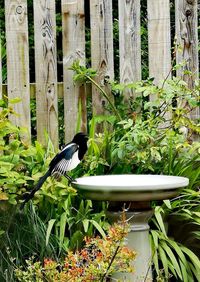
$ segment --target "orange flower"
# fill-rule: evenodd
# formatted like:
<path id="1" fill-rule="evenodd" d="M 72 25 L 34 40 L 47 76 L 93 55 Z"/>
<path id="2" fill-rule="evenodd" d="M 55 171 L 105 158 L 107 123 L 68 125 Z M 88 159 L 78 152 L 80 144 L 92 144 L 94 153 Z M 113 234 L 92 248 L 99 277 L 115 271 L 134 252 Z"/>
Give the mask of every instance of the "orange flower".
<path id="1" fill-rule="evenodd" d="M 44 267 L 48 266 L 53 263 L 55 262 L 51 259 L 45 258 L 44 261 Z"/>
<path id="2" fill-rule="evenodd" d="M 83 259 L 87 259 L 88 257 L 88 251 L 86 249 L 82 249 L 84 250 L 81 250 L 81 255 Z"/>

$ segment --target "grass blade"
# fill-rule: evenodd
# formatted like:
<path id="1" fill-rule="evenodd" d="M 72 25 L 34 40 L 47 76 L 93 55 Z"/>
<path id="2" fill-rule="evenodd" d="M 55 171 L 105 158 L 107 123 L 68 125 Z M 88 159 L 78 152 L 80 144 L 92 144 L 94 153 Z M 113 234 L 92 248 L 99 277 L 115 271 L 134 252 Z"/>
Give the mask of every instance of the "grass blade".
<path id="1" fill-rule="evenodd" d="M 48 245 L 51 232 L 53 227 L 56 220 L 57 219 L 53 219 L 49 220 L 47 229 L 46 234 L 46 247 Z"/>

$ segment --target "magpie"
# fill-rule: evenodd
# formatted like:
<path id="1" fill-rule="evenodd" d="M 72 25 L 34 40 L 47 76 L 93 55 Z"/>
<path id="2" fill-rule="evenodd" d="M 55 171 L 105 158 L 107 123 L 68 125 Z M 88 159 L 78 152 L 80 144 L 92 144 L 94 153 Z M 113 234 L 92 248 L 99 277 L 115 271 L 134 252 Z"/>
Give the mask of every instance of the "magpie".
<path id="1" fill-rule="evenodd" d="M 29 200 L 33 198 L 35 193 L 40 189 L 45 181 L 49 176 L 53 176 L 53 177 L 58 179 L 61 175 L 62 176 L 66 177 L 70 183 L 74 180 L 66 173 L 74 169 L 80 162 L 83 158 L 87 150 L 87 145 L 88 137 L 85 133 L 79 132 L 74 136 L 72 141 L 62 147 L 61 152 L 58 153 L 50 162 L 48 171 L 40 178 L 38 182 L 34 188 L 30 193 L 25 195 L 23 203 L 21 205 L 20 209 L 23 209 L 25 205 Z"/>

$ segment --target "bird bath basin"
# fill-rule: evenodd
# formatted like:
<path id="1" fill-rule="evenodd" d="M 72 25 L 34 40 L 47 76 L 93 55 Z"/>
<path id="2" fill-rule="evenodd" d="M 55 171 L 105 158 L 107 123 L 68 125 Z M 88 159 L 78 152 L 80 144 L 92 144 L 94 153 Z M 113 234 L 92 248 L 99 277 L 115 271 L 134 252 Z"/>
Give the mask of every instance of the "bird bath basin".
<path id="1" fill-rule="evenodd" d="M 150 268 L 151 258 L 151 248 L 149 242 L 149 228 L 148 221 L 152 215 L 153 211 L 150 206 L 150 202 L 153 200 L 161 200 L 173 198 L 179 194 L 182 188 L 187 186 L 190 182 L 187 178 L 175 176 L 157 175 L 105 175 L 103 176 L 93 176 L 78 178 L 72 184 L 83 197 L 88 199 L 100 201 L 109 201 L 109 205 L 110 209 L 109 216 L 112 220 L 117 221 L 120 217 L 122 209 L 124 206 L 128 208 L 127 217 L 131 226 L 128 236 L 128 246 L 137 252 L 137 258 L 134 262 L 135 270 L 135 274 L 130 274 L 124 273 L 119 276 L 122 281 L 132 281 L 137 282 L 152 281 L 151 266 Z"/>

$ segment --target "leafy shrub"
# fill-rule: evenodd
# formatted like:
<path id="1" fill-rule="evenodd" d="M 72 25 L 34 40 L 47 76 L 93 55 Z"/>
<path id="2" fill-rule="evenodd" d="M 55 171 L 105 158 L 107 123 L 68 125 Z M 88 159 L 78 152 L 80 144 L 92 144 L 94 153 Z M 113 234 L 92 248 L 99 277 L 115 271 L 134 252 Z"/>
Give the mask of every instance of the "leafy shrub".
<path id="1" fill-rule="evenodd" d="M 155 208 L 155 214 L 151 221 L 151 230 L 152 258 L 155 271 L 158 277 L 162 277 L 163 281 L 168 281 L 169 279 L 174 277 L 175 281 L 182 281 L 186 282 L 193 281 L 199 281 L 198 278 L 200 274 L 200 260 L 191 249 L 193 247 L 182 237 L 187 236 L 188 241 L 192 242 L 194 238 L 197 239 L 196 233 L 191 228 L 195 221 L 199 225 L 200 216 L 198 212 L 193 211 L 196 214 L 192 216 L 193 205 L 193 203 L 188 201 L 189 197 L 189 193 L 184 193 L 185 197 L 183 195 L 171 201 L 168 200 L 164 201 L 164 205 L 161 207 L 157 205 Z M 177 211 L 180 215 L 178 221 L 171 220 Z M 186 232 L 185 227 L 187 223 L 190 227 L 190 232 Z M 193 194 L 193 198 L 197 204 L 197 198 L 199 201 L 200 193 L 198 193 L 196 200 Z M 168 229 L 174 229 L 173 232 Z M 167 222 L 171 223 L 168 226 Z M 190 194 L 194 192 L 191 190 Z M 184 219 L 185 224 L 182 222 Z M 190 213 L 191 217 L 188 217 Z M 184 197 L 184 199 L 179 198 Z M 179 227 L 177 231 L 177 226 Z"/>
<path id="2" fill-rule="evenodd" d="M 50 161 L 50 158 L 53 154 L 53 150 L 50 145 L 47 151 L 47 153 L 37 141 L 35 142 L 35 146 L 28 145 L 21 141 L 20 136 L 22 134 L 23 130 L 16 127 L 8 120 L 7 116 L 12 113 L 12 109 L 8 109 L 4 108 L 0 114 L 0 143 L 2 154 L 1 152 L 0 159 L 1 168 L 0 171 L 0 200 L 8 200 L 9 203 L 13 204 L 17 204 L 17 201 L 23 193 L 32 188 L 35 180 L 45 171 L 47 163 Z"/>
<path id="3" fill-rule="evenodd" d="M 35 262 L 28 260 L 25 270 L 20 267 L 16 269 L 15 273 L 18 281 L 24 282 L 31 281 L 29 282 L 38 281 L 75 281 L 105 281 L 105 279 L 114 273 L 121 272 L 132 272 L 134 271 L 132 263 L 135 258 L 136 254 L 133 250 L 128 249 L 124 244 L 124 239 L 127 234 L 128 228 L 127 224 L 120 225 L 115 225 L 109 228 L 107 236 L 102 239 L 98 237 L 96 238 L 85 238 L 86 243 L 84 248 L 74 253 L 69 252 L 62 262 L 57 262 L 51 259 L 45 259 L 43 263 L 37 261 Z"/>
<path id="4" fill-rule="evenodd" d="M 123 85 L 111 82 L 115 102 L 111 106 L 109 102 L 107 108 L 110 112 L 111 116 L 93 116 L 90 126 L 90 145 L 86 159 L 83 165 L 83 172 L 90 175 L 103 174 L 120 174 L 125 173 L 148 174 L 163 174 L 184 176 L 189 178 L 190 182 L 188 187 L 177 198 L 165 201 L 165 205 L 161 202 L 153 203 L 156 212 L 150 223 L 155 277 L 160 281 L 194 281 L 199 277 L 200 265 L 199 259 L 195 254 L 199 255 L 199 226 L 200 210 L 199 206 L 200 168 L 200 145 L 198 141 L 200 131 L 199 120 L 190 119 L 190 115 L 199 105 L 199 84 L 195 85 L 194 89 L 189 89 L 186 83 L 178 78 L 174 77 L 170 79 L 165 79 L 160 87 L 153 84 L 153 79 Z M 72 67 L 76 73 L 75 79 L 93 83 L 95 73 L 91 72 L 92 76 L 89 80 L 90 70 L 82 70 L 77 63 Z M 109 122 L 111 130 L 106 130 L 102 133 L 95 133 L 96 123 Z M 131 96 L 128 104 L 123 102 L 123 92 L 130 88 L 135 95 L 132 100 Z M 100 95 L 106 96 L 103 89 L 98 87 Z M 180 234 L 176 227 L 179 223 Z"/>

